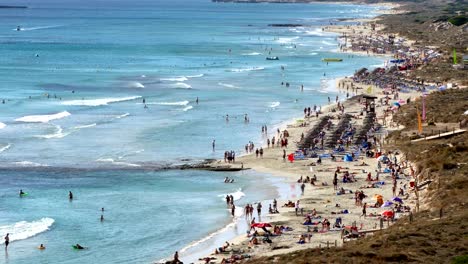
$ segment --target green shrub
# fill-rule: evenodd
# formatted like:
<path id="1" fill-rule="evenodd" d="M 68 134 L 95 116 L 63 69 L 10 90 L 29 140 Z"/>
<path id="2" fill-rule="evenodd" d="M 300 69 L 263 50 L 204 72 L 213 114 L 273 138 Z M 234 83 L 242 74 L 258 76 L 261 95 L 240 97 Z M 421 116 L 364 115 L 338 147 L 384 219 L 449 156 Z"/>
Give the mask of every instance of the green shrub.
<path id="1" fill-rule="evenodd" d="M 465 16 L 455 16 L 457 17 L 453 17 L 448 20 L 450 23 L 456 26 L 460 26 L 468 22 L 468 18 Z"/>
<path id="2" fill-rule="evenodd" d="M 468 255 L 461 255 L 463 256 L 458 256 L 454 258 L 453 257 L 452 264 L 461 264 L 468 263 Z"/>

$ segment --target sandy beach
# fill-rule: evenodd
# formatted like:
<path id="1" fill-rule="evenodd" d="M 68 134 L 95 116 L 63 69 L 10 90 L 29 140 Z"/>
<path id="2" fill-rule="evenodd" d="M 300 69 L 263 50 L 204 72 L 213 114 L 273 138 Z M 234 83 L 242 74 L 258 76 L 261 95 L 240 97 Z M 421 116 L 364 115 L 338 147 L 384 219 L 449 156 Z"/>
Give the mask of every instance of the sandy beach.
<path id="1" fill-rule="evenodd" d="M 381 215 L 383 211 L 391 210 L 391 206 L 384 208 L 380 206 L 373 207 L 376 201 L 375 197 L 381 195 L 384 201 L 391 201 L 395 196 L 403 199 L 405 205 L 414 210 L 416 197 L 410 191 L 411 164 L 398 154 L 397 150 L 382 148 L 384 138 L 392 130 L 399 129 L 398 125 L 392 122 L 392 111 L 396 111 L 392 104 L 396 100 L 402 104 L 408 100 L 413 100 L 422 94 L 416 90 L 397 94 L 383 90 L 376 86 L 357 82 L 350 78 L 336 79 L 336 87 L 341 92 L 337 102 L 332 97 L 330 103 L 321 109 L 321 114 L 317 117 L 313 114 L 296 120 L 276 131 L 268 131 L 264 138 L 282 138 L 286 130 L 288 143 L 287 147 L 262 145 L 263 153 L 262 157 L 253 153 L 240 157 L 230 166 L 247 168 L 277 176 L 287 177 L 287 184 L 295 185 L 297 189 L 304 187 L 303 193 L 297 201 L 278 200 L 278 213 L 270 214 L 260 222 L 266 222 L 273 226 L 289 227 L 279 235 L 269 236 L 271 241 L 255 244 L 249 243 L 253 236 L 242 235 L 228 242 L 230 246 L 220 249 L 225 251 L 210 256 L 199 263 L 234 263 L 227 260 L 238 258 L 277 255 L 307 248 L 341 246 L 347 240 L 341 231 L 355 225 L 360 235 L 369 235 L 394 223 Z M 350 118 L 347 127 L 359 131 L 364 125 L 366 118 L 365 106 L 362 99 L 363 94 L 375 97 L 375 118 L 371 130 L 365 132 L 371 138 L 375 138 L 376 145 L 371 150 L 386 155 L 401 167 L 401 172 L 396 182 L 396 190 L 392 190 L 392 176 L 385 164 L 379 164 L 374 155 L 368 156 L 357 146 L 344 144 L 344 151 L 333 152 L 333 147 L 319 147 L 313 151 L 323 157 L 320 164 L 317 157 L 295 158 L 292 162 L 288 160 L 288 155 L 295 153 L 299 150 L 298 143 L 326 117 L 329 121 L 330 129 L 319 128 L 325 132 L 325 142 L 347 114 Z M 351 26 L 326 26 L 325 30 L 341 34 L 347 34 L 347 45 L 356 41 L 363 35 L 372 35 L 387 38 L 387 35 L 378 35 L 379 28 L 372 30 L 370 25 L 375 21 L 362 21 L 362 24 Z M 366 196 L 363 202 L 367 204 L 366 216 L 363 216 L 362 204 L 356 204 L 355 191 L 363 191 Z M 353 161 L 348 162 L 343 160 L 346 154 L 356 153 Z M 344 183 L 342 179 L 347 172 L 352 176 L 353 181 Z M 313 225 L 303 225 L 307 215 L 311 216 Z M 333 183 L 335 172 L 339 178 L 336 190 Z M 378 54 L 370 51 L 369 55 L 377 55 L 394 56 L 390 53 Z M 357 51 L 345 48 L 341 52 L 357 53 Z M 410 211 L 395 214 L 395 220 Z M 222 161 L 218 161 L 213 166 L 227 165 Z M 328 221 L 332 224 L 329 229 L 322 223 Z M 412 42 L 404 41 L 402 45 L 409 46 Z M 268 204 L 263 204 L 263 210 L 268 210 Z M 344 108 L 343 112 L 338 109 L 338 103 Z M 338 195 L 340 188 L 344 188 L 344 193 Z M 340 218 L 342 222 L 335 226 L 336 220 Z M 305 239 L 305 243 L 299 243 L 301 236 Z M 293 207 L 283 206 L 290 201 Z M 258 216 L 256 212 L 253 215 L 258 223 Z M 248 216 L 245 221 L 249 223 L 252 218 Z M 313 183 L 307 179 L 317 178 Z M 329 157 L 334 154 L 335 161 Z M 260 234 L 266 233 L 258 228 Z M 238 206 L 236 210 L 244 210 Z M 369 173 L 372 180 L 368 181 Z M 273 227 L 268 229 L 273 233 Z M 285 160 L 282 153 L 286 153 Z"/>

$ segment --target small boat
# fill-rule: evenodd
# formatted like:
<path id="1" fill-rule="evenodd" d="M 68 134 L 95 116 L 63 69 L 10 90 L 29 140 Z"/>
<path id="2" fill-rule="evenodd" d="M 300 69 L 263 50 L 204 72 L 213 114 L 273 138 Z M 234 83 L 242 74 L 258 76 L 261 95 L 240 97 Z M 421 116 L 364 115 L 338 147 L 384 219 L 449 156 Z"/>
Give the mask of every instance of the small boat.
<path id="1" fill-rule="evenodd" d="M 324 62 L 342 62 L 343 60 L 344 59 L 336 58 L 325 58 L 321 60 Z"/>
<path id="2" fill-rule="evenodd" d="M 272 57 L 267 57 L 266 60 L 278 60 L 280 59 L 276 56 Z"/>

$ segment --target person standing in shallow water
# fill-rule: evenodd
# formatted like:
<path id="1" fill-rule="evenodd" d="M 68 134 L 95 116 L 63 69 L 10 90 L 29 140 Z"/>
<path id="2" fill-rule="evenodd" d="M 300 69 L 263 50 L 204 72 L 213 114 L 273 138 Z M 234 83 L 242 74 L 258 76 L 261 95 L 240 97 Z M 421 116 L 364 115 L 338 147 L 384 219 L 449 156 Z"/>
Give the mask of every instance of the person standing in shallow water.
<path id="1" fill-rule="evenodd" d="M 9 243 L 9 233 L 7 233 L 4 239 L 5 241 L 5 250 L 7 250 Z"/>
<path id="2" fill-rule="evenodd" d="M 70 201 L 73 200 L 73 194 L 70 190 L 69 192 L 69 199 Z"/>
<path id="3" fill-rule="evenodd" d="M 213 140 L 212 143 L 212 148 L 214 152 L 215 150 L 215 140 Z"/>

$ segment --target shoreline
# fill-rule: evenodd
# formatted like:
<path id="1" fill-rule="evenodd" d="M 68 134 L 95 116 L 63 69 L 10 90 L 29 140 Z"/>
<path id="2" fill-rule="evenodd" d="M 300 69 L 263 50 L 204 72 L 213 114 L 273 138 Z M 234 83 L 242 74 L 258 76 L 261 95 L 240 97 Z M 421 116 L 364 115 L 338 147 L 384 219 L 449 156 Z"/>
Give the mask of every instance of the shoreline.
<path id="1" fill-rule="evenodd" d="M 246 163 L 247 159 L 253 155 L 252 153 L 243 153 L 237 157 L 236 164 L 247 164 L 246 169 L 251 169 L 258 173 L 267 174 L 266 177 L 271 177 L 284 180 L 283 185 L 296 185 L 296 179 L 303 173 L 296 173 L 292 176 L 290 171 L 286 170 L 280 170 L 267 166 L 263 166 L 259 164 L 249 167 L 250 163 Z M 183 252 L 189 248 L 194 247 L 198 244 L 205 242 L 219 235 L 221 236 L 231 228 L 238 228 L 239 224 L 245 228 L 247 228 L 243 220 L 243 215 L 220 229 L 215 231 L 200 239 L 191 243 L 183 248 Z M 231 245 L 237 247 L 242 247 L 246 239 L 245 232 L 241 232 L 242 234 L 227 240 Z M 375 6 L 383 6 L 391 9 L 377 11 L 378 15 L 370 19 L 366 19 L 366 21 L 375 21 L 381 15 L 388 12 L 392 12 L 392 10 L 400 5 L 391 3 L 387 5 L 377 4 L 372 4 Z M 291 126 L 295 125 L 297 120 L 302 118 L 298 116 L 284 121 L 278 125 L 280 130 L 287 129 Z M 290 221 L 287 216 L 281 215 L 272 215 L 262 213 L 262 216 L 266 216 L 268 220 L 275 221 Z M 341 93 L 342 89 L 338 88 L 337 84 L 348 77 L 346 75 L 328 80 L 328 82 L 333 82 L 335 86 L 331 89 L 335 92 Z M 329 104 L 325 104 L 321 107 L 322 117 L 325 113 L 329 113 L 332 109 L 336 107 L 336 103 Z M 287 194 L 279 192 L 279 187 L 276 185 L 279 197 L 273 197 L 281 204 L 286 201 L 281 199 L 282 196 L 287 196 Z M 339 36 L 342 32 L 338 30 L 323 30 L 337 35 L 336 43 L 340 44 Z M 211 166 L 215 168 L 219 165 L 228 165 L 221 160 L 218 160 L 211 163 Z M 270 254 L 268 252 L 255 253 L 255 256 L 265 256 Z M 220 263 L 221 259 L 216 254 L 215 256 L 217 259 L 209 263 Z M 369 54 L 369 56 L 391 56 L 388 54 Z M 261 201 L 265 210 L 266 204 L 273 200 L 265 200 Z M 310 195 L 302 195 L 299 199 L 311 199 Z M 199 258 L 206 255 L 194 253 L 190 255 Z M 361 53 L 350 51 L 346 53 L 353 54 L 364 55 Z M 344 100 L 340 100 L 340 103 L 347 103 L 351 97 Z M 270 252 L 271 253 L 278 254 L 285 253 L 280 251 Z M 339 49 L 334 52 L 341 53 L 345 53 Z M 352 21 L 360 22 L 361 19 L 353 19 Z M 298 139 L 298 134 L 290 137 Z M 265 156 L 269 152 L 265 147 Z M 337 2 L 336 4 L 347 4 L 343 2 Z M 303 131 L 305 128 L 299 128 L 298 131 Z M 240 207 L 237 207 L 236 210 L 244 210 Z M 204 263 L 200 259 L 197 263 Z M 215 248 L 209 249 L 212 253 Z M 290 253 L 291 249 L 285 251 Z M 300 186 L 295 186 L 298 190 Z M 347 3 L 351 5 L 356 3 Z M 164 258 L 165 261 L 170 258 Z M 311 2 L 314 3 L 322 3 L 320 2 Z M 356 89 L 356 97 L 358 92 Z M 363 94 L 362 90 L 359 94 Z M 293 250 L 298 250 L 298 247 Z M 327 26 L 325 24 L 322 28 Z"/>
<path id="2" fill-rule="evenodd" d="M 298 165 L 295 166 L 297 170 L 290 168 L 280 168 L 276 167 L 271 164 L 264 164 L 252 160 L 253 154 L 251 153 L 239 157 L 237 163 L 242 163 L 259 173 L 266 173 L 275 177 L 280 177 L 286 180 L 285 184 L 295 184 L 298 177 L 308 173 L 308 168 L 310 168 L 309 174 L 316 174 L 319 180 L 326 177 L 322 171 L 314 169 L 312 167 L 305 164 L 301 164 L 302 167 L 308 167 L 306 168 L 297 168 Z M 288 128 L 295 125 L 299 117 L 294 117 L 281 123 L 280 127 L 285 125 L 291 135 L 290 134 L 290 139 L 298 139 L 299 133 L 306 131 L 307 127 L 293 128 Z M 268 249 L 262 252 L 254 249 L 253 256 L 268 256 L 291 252 L 297 250 L 304 249 L 305 247 L 293 247 L 289 247 L 275 251 Z M 315 191 L 321 191 L 327 198 L 321 202 L 326 203 L 325 208 L 333 197 L 322 192 L 325 189 L 329 189 L 330 185 L 326 186 L 322 186 L 315 189 L 314 194 L 306 193 L 301 196 L 299 200 L 315 200 L 317 199 Z M 293 221 L 297 221 L 297 217 L 291 216 L 291 210 L 278 214 L 270 215 L 272 222 L 283 222 L 290 223 Z M 230 240 L 231 246 L 243 248 L 242 252 L 247 252 L 252 253 L 246 245 L 246 241 L 247 239 L 245 235 L 240 235 L 234 239 Z M 351 81 L 352 83 L 358 86 L 361 90 L 359 96 L 356 88 L 356 96 L 350 97 L 343 101 L 341 103 L 352 109 L 357 106 L 359 107 L 359 104 L 355 102 L 351 103 L 355 97 L 358 97 L 364 93 L 364 88 L 362 84 L 358 84 Z M 306 248 L 322 246 L 323 241 L 319 237 L 318 239 L 311 239 L 309 246 Z M 333 103 L 334 104 L 329 104 L 322 108 L 322 116 L 330 113 L 331 109 L 335 108 L 337 104 Z M 376 166 L 375 158 L 361 158 L 362 162 L 368 164 L 368 166 Z M 380 95 L 379 99 L 383 98 L 382 92 L 383 90 L 373 86 L 372 91 L 372 95 Z M 338 238 L 336 233 L 331 235 L 331 242 L 335 237 L 334 242 L 337 246 L 342 245 L 341 239 Z M 271 155 L 272 149 L 268 148 L 264 148 L 264 157 L 272 159 Z M 347 83 L 351 80 L 346 77 L 340 77 L 335 79 L 336 83 L 346 82 Z M 369 226 L 369 222 L 364 223 L 359 216 L 359 219 L 353 218 L 355 224 L 356 220 L 360 220 L 360 230 L 362 230 L 364 226 Z M 220 260 L 219 255 L 213 255 L 217 259 L 213 259 L 208 263 L 221 263 Z M 411 93 L 404 97 L 413 99 L 418 96 L 418 93 Z M 367 56 L 385 56 L 389 57 L 392 55 L 386 54 L 376 54 L 372 53 Z M 335 28 L 327 31 L 339 34 L 343 32 Z M 387 197 L 389 196 L 387 187 L 385 190 L 379 189 L 380 192 L 384 192 Z M 340 51 L 352 54 L 363 54 L 353 51 Z M 404 177 L 405 185 L 409 184 L 409 177 Z M 335 90 L 340 93 L 345 91 L 339 88 Z M 369 21 L 375 21 L 379 18 L 377 16 Z M 278 203 L 282 204 L 285 200 L 279 200 Z M 313 121 L 311 121 L 308 127 L 312 127 Z M 333 164 L 327 163 L 323 163 L 329 166 L 333 166 Z M 375 222 L 373 229 L 376 229 L 377 224 Z M 289 154 L 294 149 L 288 149 Z M 221 161 L 217 161 L 215 165 L 223 162 Z M 408 203 L 414 206 L 414 201 Z M 330 241 L 327 237 L 327 246 Z M 199 261 L 199 263 L 206 263 L 203 261 Z M 296 145 L 293 141 L 291 145 Z M 394 6 L 398 7 L 401 5 L 396 5 Z M 352 28 L 356 26 L 348 26 Z M 404 169 L 408 170 L 408 166 Z M 287 243 L 291 243 L 290 239 Z M 340 43 L 340 42 L 337 38 L 337 42 Z M 361 181 L 361 184 L 366 183 Z M 410 174 L 406 171 L 408 176 Z M 295 130 L 292 132 L 289 130 Z M 285 164 L 288 164 L 287 160 Z M 289 175 L 286 177 L 283 175 Z"/>

